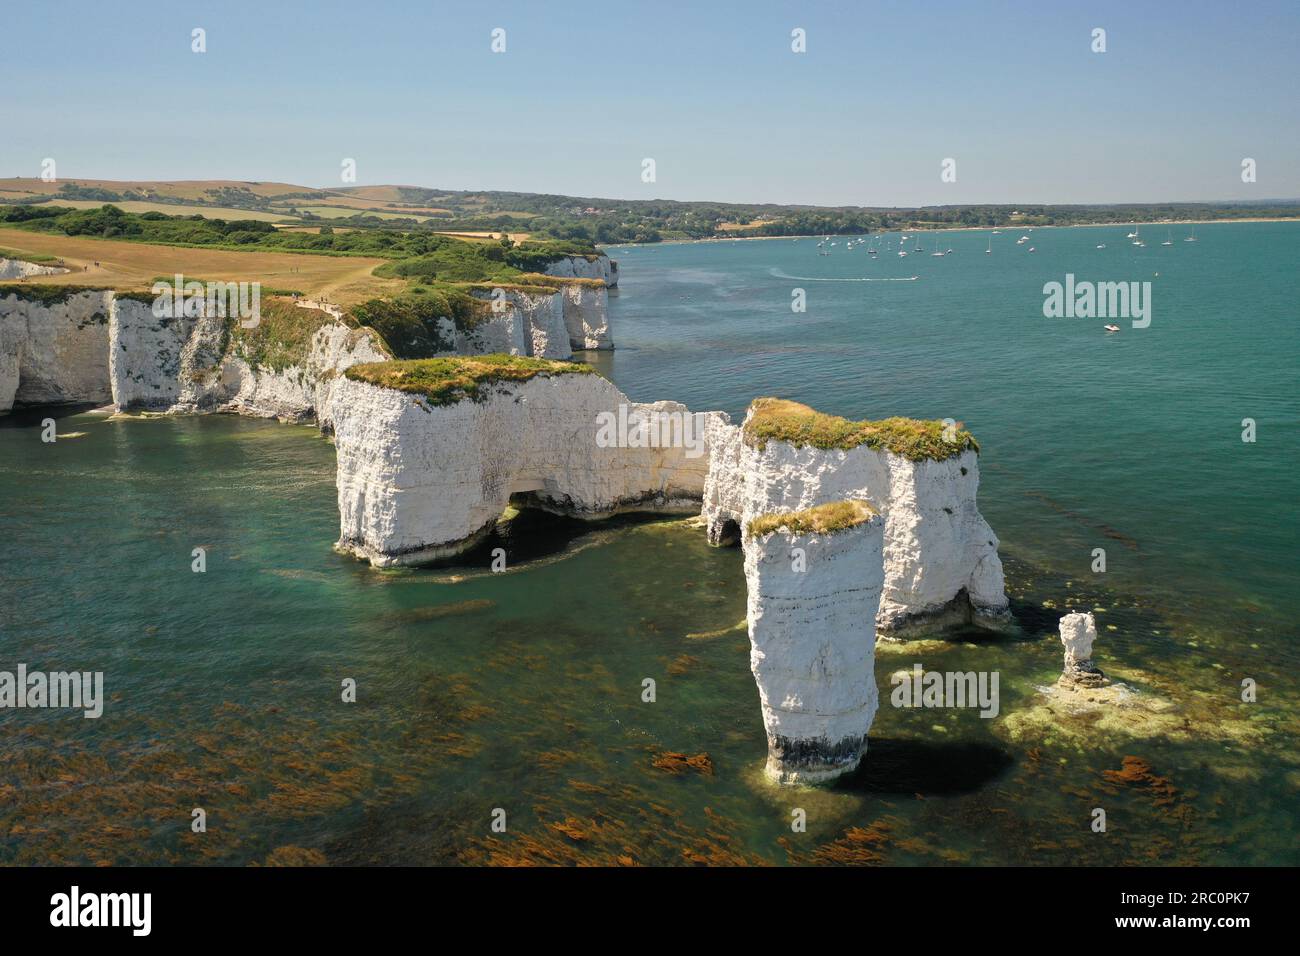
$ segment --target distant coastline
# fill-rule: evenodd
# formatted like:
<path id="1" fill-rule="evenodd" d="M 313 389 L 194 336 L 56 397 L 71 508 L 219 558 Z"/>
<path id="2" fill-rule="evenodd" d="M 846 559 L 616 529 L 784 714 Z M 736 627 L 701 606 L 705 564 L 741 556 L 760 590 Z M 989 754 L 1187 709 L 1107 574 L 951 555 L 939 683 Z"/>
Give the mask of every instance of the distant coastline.
<path id="1" fill-rule="evenodd" d="M 969 226 L 916 229 L 910 228 L 868 232 L 831 234 L 832 238 L 845 238 L 896 233 L 989 232 L 993 230 L 1010 231 L 1021 229 L 1026 231 L 1039 230 L 1081 228 L 1119 228 L 1137 225 L 1157 226 L 1284 222 L 1300 223 L 1300 216 L 1292 217 L 1248 217 L 1227 219 L 1141 220 L 1107 223 L 1077 223 L 1062 225 L 1019 226 L 1012 224 L 989 226 Z M 774 241 L 804 239 L 824 239 L 826 233 L 796 235 L 715 237 L 695 239 L 674 239 L 655 242 L 642 242 L 596 243 L 598 248 L 605 250 L 623 247 L 647 247 L 686 244 L 716 244 L 740 241 Z"/>

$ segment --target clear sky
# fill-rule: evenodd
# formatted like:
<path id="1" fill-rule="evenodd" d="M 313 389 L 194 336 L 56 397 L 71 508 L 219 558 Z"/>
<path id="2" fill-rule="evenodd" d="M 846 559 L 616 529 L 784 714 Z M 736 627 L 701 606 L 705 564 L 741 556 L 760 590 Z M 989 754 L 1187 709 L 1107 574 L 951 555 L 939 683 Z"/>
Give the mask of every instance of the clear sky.
<path id="1" fill-rule="evenodd" d="M 358 184 L 399 183 L 463 189 L 492 188 L 606 197 L 877 205 L 989 202 L 1099 202 L 1300 197 L 1300 4 L 1296 0 L 1107 2 L 932 0 L 779 3 L 658 0 L 407 2 L 9 0 L 0 16 L 0 176 L 39 175 L 42 158 L 55 158 L 59 178 L 276 180 L 314 186 L 340 186 L 340 162 L 355 158 Z M 791 52 L 791 30 L 806 29 L 807 53 Z M 207 53 L 191 52 L 193 28 L 206 29 Z M 1093 28 L 1105 28 L 1107 53 L 1091 52 Z M 941 182 L 941 161 L 956 159 L 956 183 Z M 1257 161 L 1257 183 L 1242 183 L 1241 162 Z M 506 52 L 491 52 L 491 30 L 505 29 Z M 645 156 L 656 160 L 656 182 L 640 179 Z"/>

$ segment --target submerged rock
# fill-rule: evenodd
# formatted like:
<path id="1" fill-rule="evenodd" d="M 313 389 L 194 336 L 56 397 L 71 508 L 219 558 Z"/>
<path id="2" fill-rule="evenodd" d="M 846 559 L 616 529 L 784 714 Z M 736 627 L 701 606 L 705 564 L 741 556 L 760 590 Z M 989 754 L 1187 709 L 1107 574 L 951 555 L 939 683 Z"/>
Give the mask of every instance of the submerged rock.
<path id="1" fill-rule="evenodd" d="M 672 751 L 659 754 L 652 762 L 653 767 L 675 775 L 690 771 L 703 775 L 710 776 L 714 775 L 714 767 L 709 753 L 701 753 L 693 755 Z"/>

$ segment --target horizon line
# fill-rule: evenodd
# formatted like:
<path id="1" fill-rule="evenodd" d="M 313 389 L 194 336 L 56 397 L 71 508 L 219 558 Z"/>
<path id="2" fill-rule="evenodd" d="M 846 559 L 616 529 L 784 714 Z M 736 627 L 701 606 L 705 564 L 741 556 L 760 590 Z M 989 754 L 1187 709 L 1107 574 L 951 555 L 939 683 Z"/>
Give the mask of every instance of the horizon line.
<path id="1" fill-rule="evenodd" d="M 852 203 L 834 205 L 793 202 L 723 200 L 717 199 L 676 199 L 658 196 L 641 198 L 602 196 L 581 196 L 570 193 L 494 187 L 459 188 L 386 182 L 348 184 L 341 186 L 315 186 L 276 179 L 192 178 L 115 179 L 92 176 L 71 176 L 48 181 L 54 184 L 90 181 L 127 184 L 144 183 L 170 183 L 227 182 L 254 185 L 269 183 L 297 186 L 323 192 L 344 192 L 357 189 L 385 187 L 419 189 L 449 193 L 498 193 L 547 196 L 615 202 L 652 202 L 741 206 L 768 206 L 811 209 L 912 210 L 988 206 L 1032 206 L 1078 208 L 1171 205 L 1248 205 L 1269 203 L 1300 204 L 1300 197 L 1265 197 L 1257 199 L 1167 199 L 1132 201 L 1069 202 L 1034 200 L 999 201 L 988 200 L 900 205 L 868 205 Z M 0 179 L 40 180 L 39 176 L 14 175 Z"/>

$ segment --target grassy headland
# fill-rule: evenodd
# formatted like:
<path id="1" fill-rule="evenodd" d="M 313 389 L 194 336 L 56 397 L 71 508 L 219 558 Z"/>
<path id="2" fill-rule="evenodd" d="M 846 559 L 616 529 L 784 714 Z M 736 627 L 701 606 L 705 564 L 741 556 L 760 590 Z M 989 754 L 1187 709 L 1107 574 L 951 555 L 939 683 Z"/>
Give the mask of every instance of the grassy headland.
<path id="1" fill-rule="evenodd" d="M 451 405 L 466 399 L 480 401 L 487 397 L 483 386 L 499 383 L 527 381 L 539 375 L 595 374 L 595 370 L 589 365 L 500 354 L 478 356 L 401 360 L 352 366 L 344 373 L 348 379 L 419 395 L 431 405 Z"/>
<path id="2" fill-rule="evenodd" d="M 796 447 L 810 446 L 822 449 L 848 450 L 862 446 L 892 452 L 913 461 L 944 460 L 970 450 L 978 452 L 979 446 L 969 432 L 955 428 L 945 437 L 948 427 L 941 421 L 895 417 L 876 421 L 855 421 L 819 412 L 803 404 L 765 396 L 751 403 L 752 414 L 744 425 L 744 439 L 747 444 L 762 450 L 771 440 L 784 441 Z"/>

